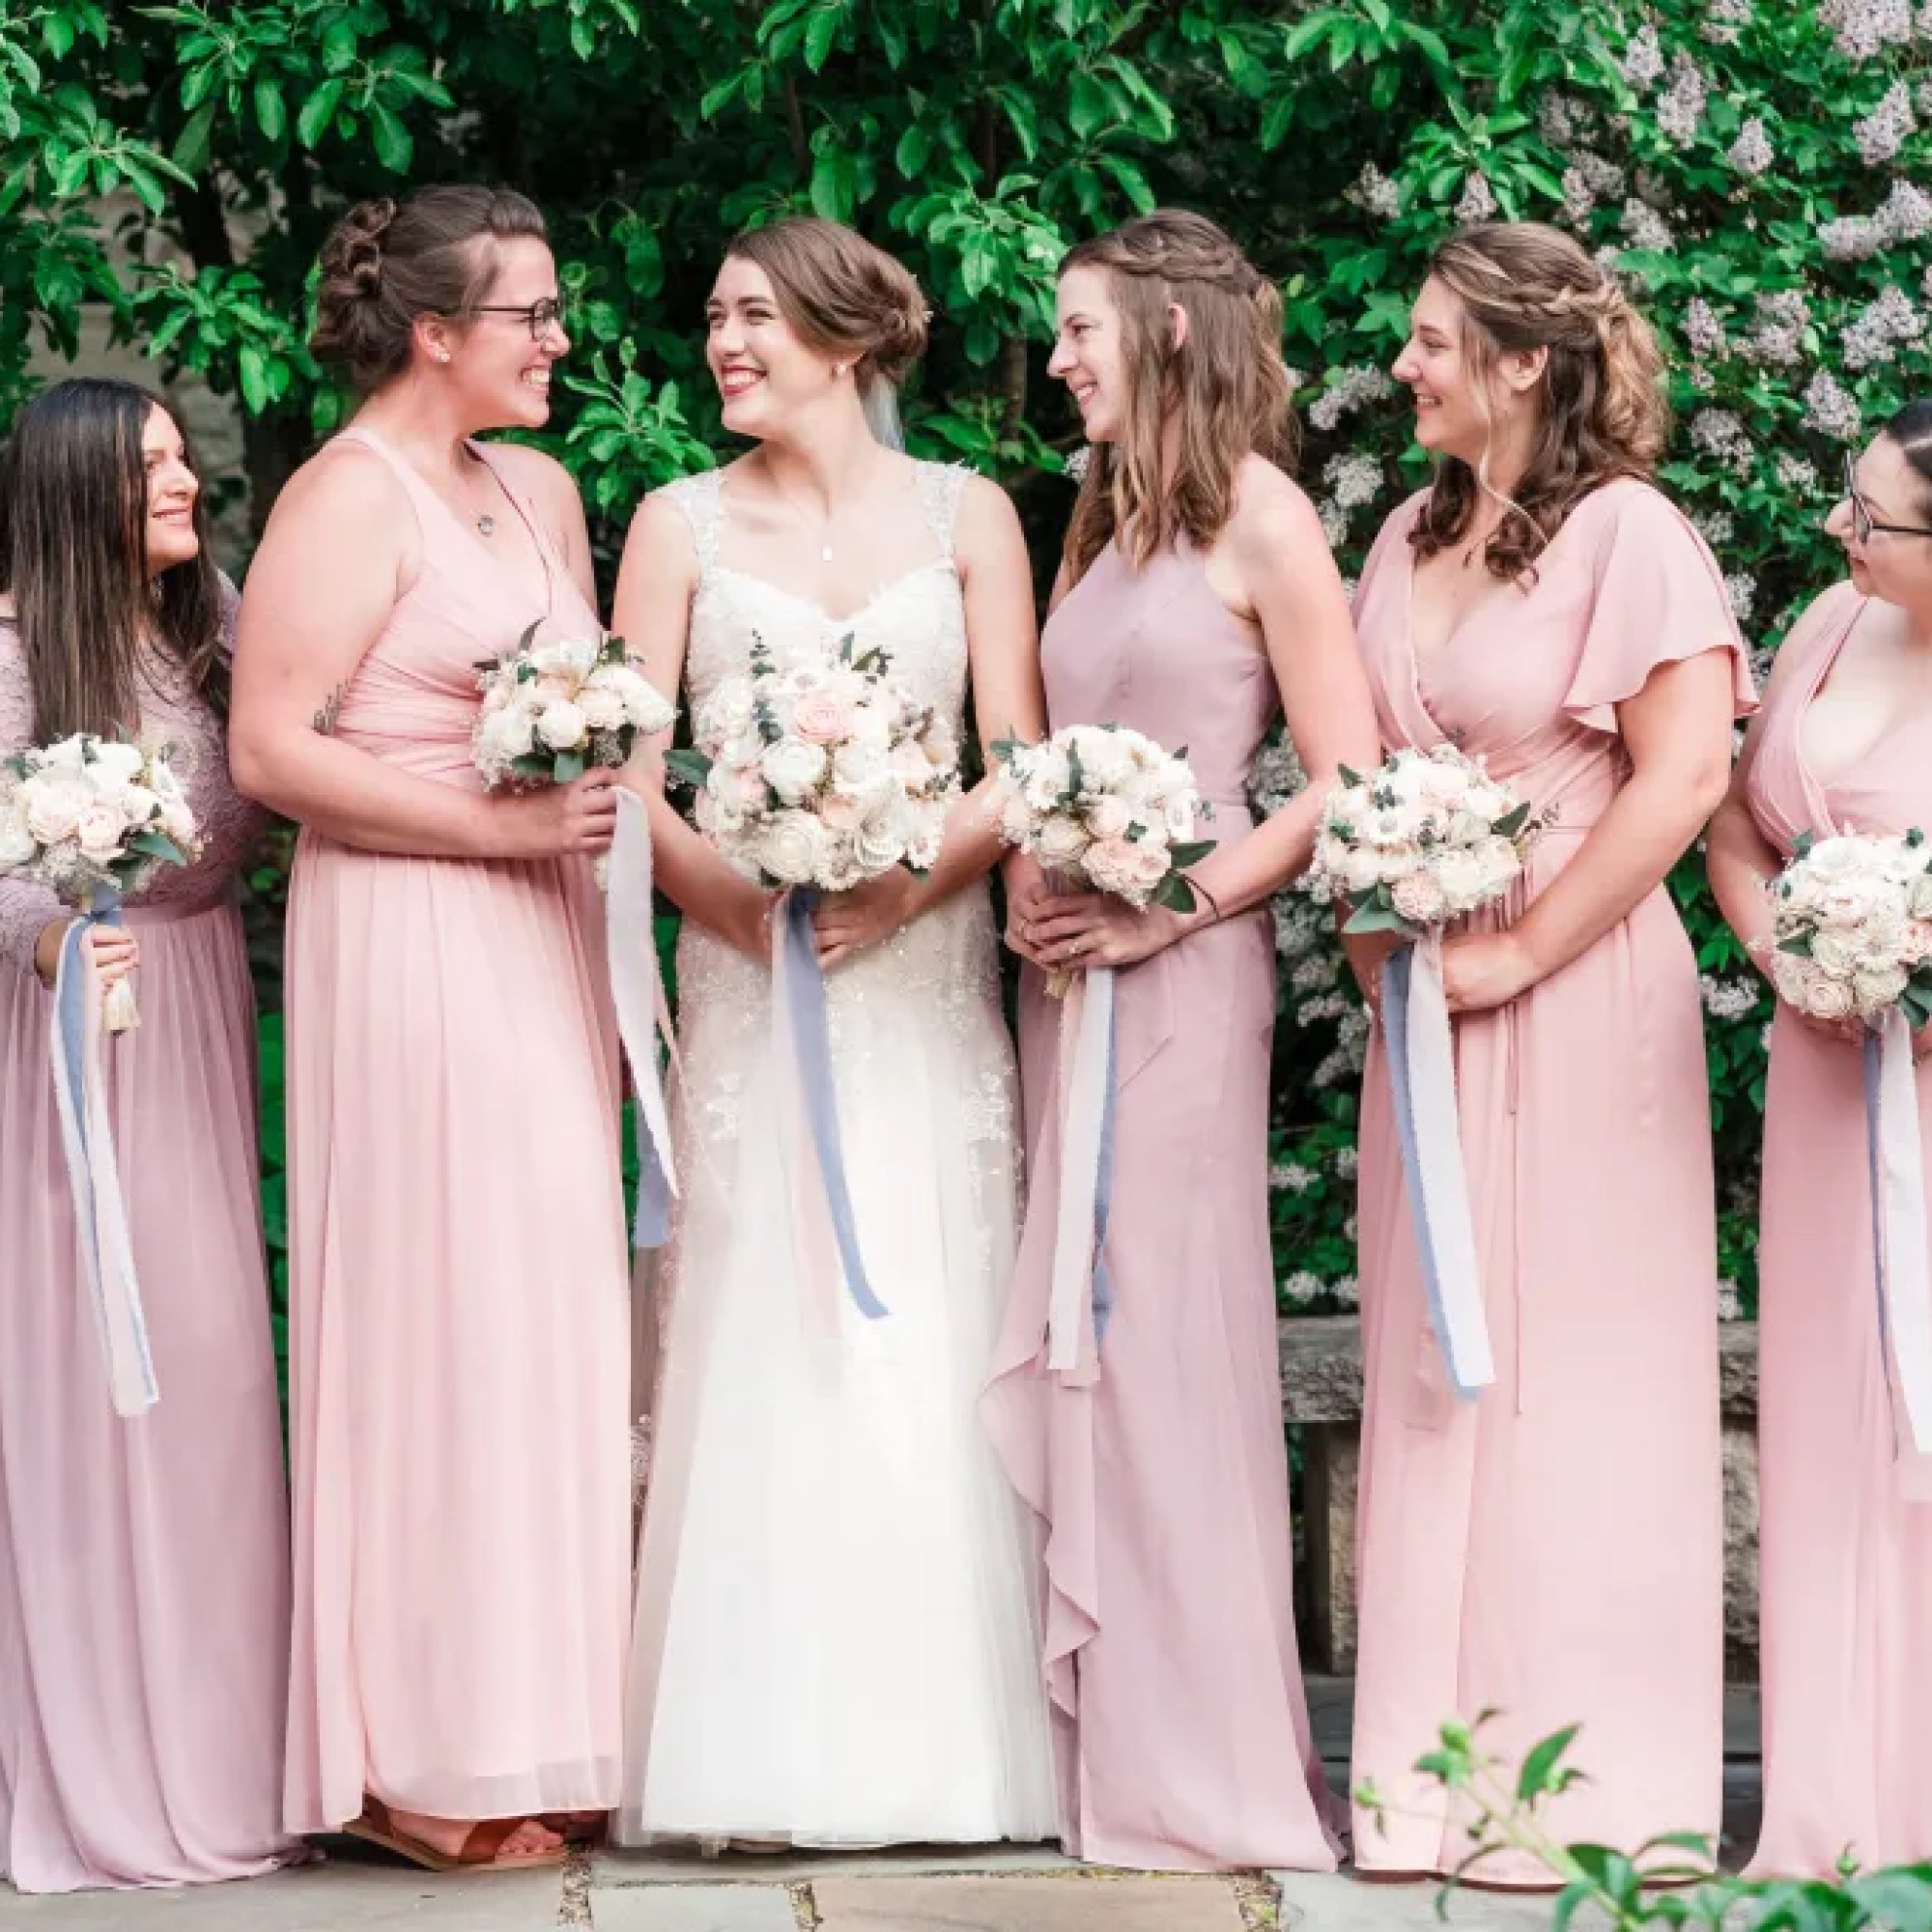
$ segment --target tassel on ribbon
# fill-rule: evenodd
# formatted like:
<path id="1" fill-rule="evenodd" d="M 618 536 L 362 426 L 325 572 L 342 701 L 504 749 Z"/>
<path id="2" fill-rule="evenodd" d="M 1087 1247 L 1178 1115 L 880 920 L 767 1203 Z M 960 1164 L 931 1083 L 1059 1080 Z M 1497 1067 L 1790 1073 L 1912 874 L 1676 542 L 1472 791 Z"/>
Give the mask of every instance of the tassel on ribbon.
<path id="1" fill-rule="evenodd" d="M 1865 1035 L 1862 1051 L 1872 1198 L 1874 1252 L 1882 1344 L 1888 1350 L 1895 1408 L 1903 1423 L 1899 1450 L 1920 1456 L 1932 1451 L 1932 1264 L 1928 1264 L 1928 1235 L 1918 1094 L 1911 1030 L 1902 1012 L 1889 1010 L 1882 1030 Z"/>
<path id="2" fill-rule="evenodd" d="M 1400 1148 L 1432 1324 L 1449 1380 L 1460 1399 L 1471 1400 L 1495 1378 L 1461 1146 L 1451 1028 L 1441 974 L 1440 938 L 1433 934 L 1393 953 L 1383 966 L 1381 1007 Z"/>
<path id="3" fill-rule="evenodd" d="M 826 989 L 811 919 L 820 897 L 814 888 L 797 888 L 782 895 L 773 918 L 773 1054 L 784 1119 L 795 1219 L 803 1248 L 801 1263 L 823 1306 L 837 1299 L 831 1273 L 842 1272 L 851 1301 L 866 1320 L 878 1320 L 890 1312 L 873 1293 L 863 1262 L 843 1159 L 832 1066 Z"/>
<path id="4" fill-rule="evenodd" d="M 1049 1370 L 1085 1384 L 1099 1379 L 1098 1352 L 1114 1304 L 1103 1253 L 1112 1197 L 1116 1117 L 1116 973 L 1098 966 L 1073 978 L 1061 1015 L 1061 1159 L 1047 1337 Z"/>
<path id="5" fill-rule="evenodd" d="M 645 1250 L 663 1247 L 669 1238 L 671 1202 L 679 1192 L 657 1051 L 657 1035 L 672 1045 L 654 933 L 652 857 L 648 822 L 642 803 L 632 791 L 619 787 L 616 826 L 610 856 L 607 917 L 611 985 L 620 1037 L 631 1071 L 641 1129 L 639 1184 L 633 1235 L 634 1249 Z"/>
<path id="6" fill-rule="evenodd" d="M 83 1278 L 95 1312 L 112 1405 L 117 1415 L 140 1417 L 158 1398 L 111 1131 L 99 1050 L 109 1002 L 88 950 L 86 937 L 94 927 L 124 924 L 118 895 L 100 887 L 90 909 L 69 927 L 61 949 L 49 1046 L 65 1156 L 75 1212 Z"/>

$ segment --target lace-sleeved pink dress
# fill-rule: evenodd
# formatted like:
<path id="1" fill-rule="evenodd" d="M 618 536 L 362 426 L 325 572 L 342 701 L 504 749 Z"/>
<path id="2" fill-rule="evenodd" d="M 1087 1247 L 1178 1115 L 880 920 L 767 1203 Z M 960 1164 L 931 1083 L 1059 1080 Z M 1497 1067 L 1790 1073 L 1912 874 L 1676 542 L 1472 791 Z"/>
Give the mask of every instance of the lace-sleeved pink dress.
<path id="1" fill-rule="evenodd" d="M 288 1632 L 286 1499 L 258 1198 L 253 998 L 231 882 L 261 828 L 260 814 L 231 787 L 220 721 L 171 665 L 157 663 L 143 701 L 143 736 L 172 744 L 208 843 L 195 867 L 161 870 L 127 911 L 141 947 L 139 1030 L 105 1046 L 111 1115 L 161 1400 L 138 1421 L 114 1415 L 83 1286 L 47 1054 L 52 999 L 32 967 L 38 934 L 63 908 L 39 887 L 0 882 L 0 1870 L 22 1891 L 178 1884 L 246 1876 L 271 1868 L 285 1852 L 277 1804 Z M 36 740 L 26 666 L 16 632 L 0 623 L 0 756 Z"/>

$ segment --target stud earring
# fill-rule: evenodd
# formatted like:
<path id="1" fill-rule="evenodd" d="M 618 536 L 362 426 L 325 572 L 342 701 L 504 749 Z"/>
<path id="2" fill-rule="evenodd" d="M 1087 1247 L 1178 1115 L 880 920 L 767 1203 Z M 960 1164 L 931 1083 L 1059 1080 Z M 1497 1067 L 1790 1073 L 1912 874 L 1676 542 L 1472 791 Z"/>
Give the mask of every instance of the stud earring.
<path id="1" fill-rule="evenodd" d="M 842 362 L 836 362 L 833 366 L 835 377 L 842 379 L 846 375 L 847 365 Z"/>

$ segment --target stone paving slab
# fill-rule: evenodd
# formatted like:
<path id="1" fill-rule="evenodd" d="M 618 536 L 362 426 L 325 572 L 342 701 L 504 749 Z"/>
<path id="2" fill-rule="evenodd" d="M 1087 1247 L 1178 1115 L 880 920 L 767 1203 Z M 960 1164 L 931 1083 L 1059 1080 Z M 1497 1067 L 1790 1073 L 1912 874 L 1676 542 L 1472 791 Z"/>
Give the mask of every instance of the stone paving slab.
<path id="1" fill-rule="evenodd" d="M 1232 1885 L 1220 1878 L 1066 1876 L 1051 1877 L 928 1876 L 829 1879 L 814 1886 L 812 1893 L 822 1932 L 1243 1932 L 1243 1918 Z"/>
<path id="2" fill-rule="evenodd" d="M 596 1932 L 796 1932 L 797 1922 L 789 1893 L 783 1886 L 748 1884 L 662 1885 L 607 1888 L 592 1893 L 592 1921 Z"/>
<path id="3" fill-rule="evenodd" d="M 1436 1886 L 1430 1882 L 1368 1882 L 1350 1876 L 1275 1872 L 1268 1874 L 1281 1888 L 1281 1932 L 1442 1932 L 1444 1921 L 1435 1917 Z M 1463 1889 L 1448 1901 L 1447 1932 L 1549 1932 L 1553 1900 L 1548 1896 L 1516 1897 L 1496 1892 Z M 1579 1915 L 1575 1923 L 1581 1928 L 1593 1922 Z"/>
<path id="4" fill-rule="evenodd" d="M 551 1932 L 558 1920 L 563 1881 L 558 1868 L 501 1873 L 436 1875 L 398 1863 L 334 1860 L 253 1880 L 148 1891 L 94 1891 L 26 1898 L 0 1885 L 0 1927 L 6 1932 Z"/>
<path id="5" fill-rule="evenodd" d="M 592 1860 L 592 1890 L 637 1887 L 741 1882 L 778 1885 L 817 1883 L 821 1880 L 953 1873 L 993 1874 L 1035 1874 L 1082 1869 L 1078 1862 L 1049 1845 L 898 1846 L 864 1853 L 806 1852 L 768 1854 L 727 1853 L 711 1860 L 696 1852 L 660 1847 L 647 1851 L 599 1851 Z"/>

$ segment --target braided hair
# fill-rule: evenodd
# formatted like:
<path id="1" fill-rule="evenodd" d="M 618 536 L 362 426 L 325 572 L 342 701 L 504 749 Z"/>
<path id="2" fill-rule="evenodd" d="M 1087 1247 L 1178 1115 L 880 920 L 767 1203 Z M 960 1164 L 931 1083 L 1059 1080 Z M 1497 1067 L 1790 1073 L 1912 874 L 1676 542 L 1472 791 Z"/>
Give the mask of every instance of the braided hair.
<path id="1" fill-rule="evenodd" d="M 1663 360 L 1651 327 L 1610 276 L 1570 237 L 1548 225 L 1524 222 L 1477 225 L 1442 244 L 1432 261 L 1431 275 L 1460 299 L 1463 312 L 1462 350 L 1478 397 L 1486 395 L 1492 371 L 1501 354 L 1547 349 L 1537 431 L 1529 461 L 1484 553 L 1488 572 L 1506 582 L 1524 577 L 1580 498 L 1619 476 L 1649 479 L 1665 445 L 1669 421 L 1662 388 Z M 1463 541 L 1489 488 L 1487 476 L 1456 458 L 1445 459 L 1408 540 L 1425 559 Z"/>
<path id="2" fill-rule="evenodd" d="M 1094 446 L 1070 520 L 1064 552 L 1069 581 L 1076 581 L 1119 535 L 1137 568 L 1182 536 L 1204 551 L 1214 543 L 1232 516 L 1236 471 L 1251 451 L 1291 469 L 1297 450 L 1290 383 L 1281 353 L 1283 308 L 1278 291 L 1217 224 L 1190 211 L 1159 210 L 1071 248 L 1060 264 L 1060 274 L 1084 266 L 1106 271 L 1122 321 L 1127 391 L 1119 439 Z M 1179 424 L 1179 458 L 1171 476 L 1163 477 L 1163 435 L 1170 418 Z M 1188 318 L 1185 339 L 1177 344 L 1168 310 L 1177 303 Z"/>

